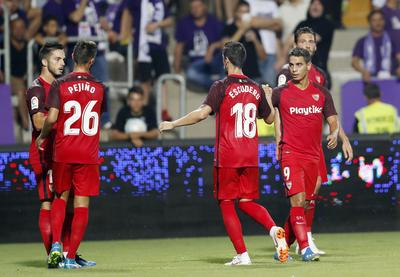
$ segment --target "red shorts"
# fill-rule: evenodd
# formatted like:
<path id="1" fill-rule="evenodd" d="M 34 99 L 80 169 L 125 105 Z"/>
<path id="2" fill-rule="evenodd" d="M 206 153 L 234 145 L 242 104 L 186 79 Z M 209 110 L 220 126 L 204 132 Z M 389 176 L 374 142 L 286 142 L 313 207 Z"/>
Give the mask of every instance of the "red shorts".
<path id="1" fill-rule="evenodd" d="M 100 179 L 99 166 L 98 164 L 73 164 L 54 162 L 53 167 L 54 189 L 57 194 L 60 194 L 65 191 L 70 190 L 74 195 L 81 196 L 97 196 L 99 192 Z"/>
<path id="2" fill-rule="evenodd" d="M 314 193 L 319 172 L 319 161 L 317 160 L 302 159 L 297 157 L 289 156 L 283 156 L 281 162 L 282 175 L 283 175 L 286 193 L 288 197 L 302 192 L 306 192 L 306 200 L 314 200 Z"/>
<path id="3" fill-rule="evenodd" d="M 49 170 L 49 167 L 44 164 L 34 163 L 31 166 L 35 174 L 35 175 L 38 191 L 40 201 L 52 201 L 54 197 L 54 194 L 51 187 L 52 183 L 51 170 Z"/>
<path id="4" fill-rule="evenodd" d="M 258 167 L 227 168 L 218 167 L 214 167 L 213 173 L 214 179 L 214 197 L 219 200 L 232 199 L 259 199 L 259 171 Z"/>
<path id="5" fill-rule="evenodd" d="M 321 146 L 320 155 L 319 171 L 319 175 L 321 178 L 322 183 L 324 183 L 328 182 L 327 174 L 327 170 L 325 160 L 324 153 Z"/>

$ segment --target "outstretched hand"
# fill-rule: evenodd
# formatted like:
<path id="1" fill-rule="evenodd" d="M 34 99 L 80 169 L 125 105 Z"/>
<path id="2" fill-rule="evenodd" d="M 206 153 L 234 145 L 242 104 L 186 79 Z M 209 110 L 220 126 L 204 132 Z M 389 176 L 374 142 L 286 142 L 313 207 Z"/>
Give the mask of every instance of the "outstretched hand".
<path id="1" fill-rule="evenodd" d="M 262 87 L 264 91 L 265 95 L 267 99 L 271 99 L 272 97 L 272 88 L 268 85 L 270 84 L 264 84 L 266 85 L 262 85 Z"/>
<path id="2" fill-rule="evenodd" d="M 159 128 L 160 133 L 162 133 L 164 131 L 173 130 L 175 127 L 171 121 L 164 121 L 160 123 Z"/>

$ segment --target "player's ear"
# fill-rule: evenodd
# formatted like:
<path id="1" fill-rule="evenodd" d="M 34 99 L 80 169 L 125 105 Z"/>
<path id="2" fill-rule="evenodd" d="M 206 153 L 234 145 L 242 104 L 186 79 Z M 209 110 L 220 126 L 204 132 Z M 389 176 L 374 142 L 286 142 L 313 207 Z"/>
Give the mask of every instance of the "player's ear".
<path id="1" fill-rule="evenodd" d="M 47 59 L 42 59 L 41 61 L 42 67 L 48 67 L 48 63 Z"/>
<path id="2" fill-rule="evenodd" d="M 309 71 L 311 69 L 311 65 L 312 65 L 311 61 L 307 63 L 307 70 Z"/>
<path id="3" fill-rule="evenodd" d="M 88 63 L 90 69 L 94 63 L 95 59 L 93 58 L 89 60 L 89 65 Z"/>

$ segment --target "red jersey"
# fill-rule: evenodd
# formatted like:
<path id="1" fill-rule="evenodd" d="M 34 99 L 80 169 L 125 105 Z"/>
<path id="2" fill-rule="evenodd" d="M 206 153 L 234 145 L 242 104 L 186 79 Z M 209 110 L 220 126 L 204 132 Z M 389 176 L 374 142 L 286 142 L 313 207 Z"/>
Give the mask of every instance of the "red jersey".
<path id="1" fill-rule="evenodd" d="M 54 153 L 53 160 L 57 162 L 77 164 L 98 164 L 100 127 L 100 116 L 105 104 L 103 100 L 105 89 L 104 85 L 95 79 L 90 73 L 82 72 L 73 72 L 55 81 L 54 81 L 50 89 L 50 95 L 47 103 L 49 108 L 57 108 L 59 112 L 57 123 L 57 131 L 54 144 Z"/>
<path id="2" fill-rule="evenodd" d="M 309 81 L 314 82 L 322 86 L 327 88 L 328 87 L 328 83 L 326 80 L 326 75 L 323 70 L 316 66 L 312 64 L 308 76 Z M 278 86 L 285 84 L 290 80 L 292 80 L 292 77 L 289 69 L 289 65 L 287 64 L 282 67 L 282 70 L 278 73 L 276 82 Z"/>
<path id="3" fill-rule="evenodd" d="M 290 153 L 297 154 L 311 158 L 320 159 L 320 150 L 321 148 L 323 119 L 333 115 L 337 115 L 332 98 L 328 90 L 314 82 L 310 82 L 308 87 L 302 91 L 290 81 L 285 85 L 281 86 L 274 89 L 272 98 L 274 107 L 278 107 L 281 120 L 281 140 L 280 145 L 281 149 L 281 153 Z"/>
<path id="4" fill-rule="evenodd" d="M 31 118 L 32 126 L 34 127 L 33 121 L 33 115 L 39 112 L 43 113 L 47 116 L 48 111 L 45 107 L 46 100 L 48 97 L 51 84 L 47 83 L 45 80 L 40 77 L 34 80 L 31 87 L 27 90 L 26 97 L 26 102 L 29 112 Z M 38 131 L 33 127 L 32 132 L 32 140 L 29 152 L 30 152 L 29 159 L 31 164 L 39 164 L 44 162 L 48 165 L 50 165 L 52 160 L 52 146 L 55 133 L 55 130 L 53 130 L 46 141 L 41 145 L 44 149 L 44 161 L 40 161 L 40 156 L 35 144 L 37 138 L 40 134 L 40 130 Z"/>
<path id="5" fill-rule="evenodd" d="M 256 119 L 257 117 L 262 118 L 268 117 L 271 112 L 263 91 L 254 81 L 243 75 L 230 75 L 224 79 L 217 81 L 211 87 L 208 95 L 203 104 L 210 106 L 216 115 L 216 137 L 214 157 L 214 165 L 218 167 L 229 167 L 233 168 L 244 167 L 253 167 L 258 166 L 258 137 Z"/>

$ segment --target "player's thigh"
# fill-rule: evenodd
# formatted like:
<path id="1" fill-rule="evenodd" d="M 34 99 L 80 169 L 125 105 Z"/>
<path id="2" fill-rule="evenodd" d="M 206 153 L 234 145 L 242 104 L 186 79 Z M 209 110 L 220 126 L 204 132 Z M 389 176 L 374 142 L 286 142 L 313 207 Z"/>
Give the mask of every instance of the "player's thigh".
<path id="1" fill-rule="evenodd" d="M 42 164 L 38 164 L 32 163 L 31 166 L 35 174 L 35 177 L 37 185 L 37 189 L 40 201 L 42 202 L 46 201 L 50 201 L 54 198 L 54 194 L 51 190 L 51 179 L 49 174 L 48 173 L 48 168 L 43 166 Z"/>
<path id="2" fill-rule="evenodd" d="M 239 183 L 240 185 L 240 178 L 238 170 L 234 168 L 214 167 L 213 175 L 214 179 L 214 197 L 220 200 L 233 199 L 237 199 L 240 192 Z"/>
<path id="3" fill-rule="evenodd" d="M 99 164 L 75 164 L 73 171 L 73 192 L 75 196 L 97 196 L 99 193 L 100 179 Z"/>
<path id="4" fill-rule="evenodd" d="M 318 168 L 319 174 L 320 178 L 321 176 L 321 181 L 322 183 L 326 183 L 328 181 L 327 174 L 327 169 L 325 161 L 325 157 L 322 149 L 321 147 L 320 153 L 319 170 Z"/>
<path id="5" fill-rule="evenodd" d="M 282 175 L 284 180 L 285 190 L 287 197 L 290 197 L 296 194 L 300 193 L 305 192 L 305 179 L 304 170 L 301 165 L 301 161 L 298 160 L 298 158 L 282 158 L 281 163 L 281 167 Z"/>
<path id="6" fill-rule="evenodd" d="M 73 165 L 67 163 L 53 162 L 52 169 L 52 176 L 54 184 L 53 183 L 54 190 L 57 194 L 61 194 L 62 192 L 67 191 L 71 189 L 73 173 Z"/>
<path id="7" fill-rule="evenodd" d="M 240 175 L 240 193 L 239 198 L 244 199 L 258 199 L 259 197 L 259 168 L 257 167 L 244 167 L 246 168 L 241 168 Z"/>
<path id="8" fill-rule="evenodd" d="M 315 194 L 314 194 L 316 187 L 317 182 L 319 173 L 320 162 L 311 160 L 309 161 L 304 161 L 302 164 L 304 170 L 306 199 L 307 200 L 314 200 L 315 198 Z"/>

